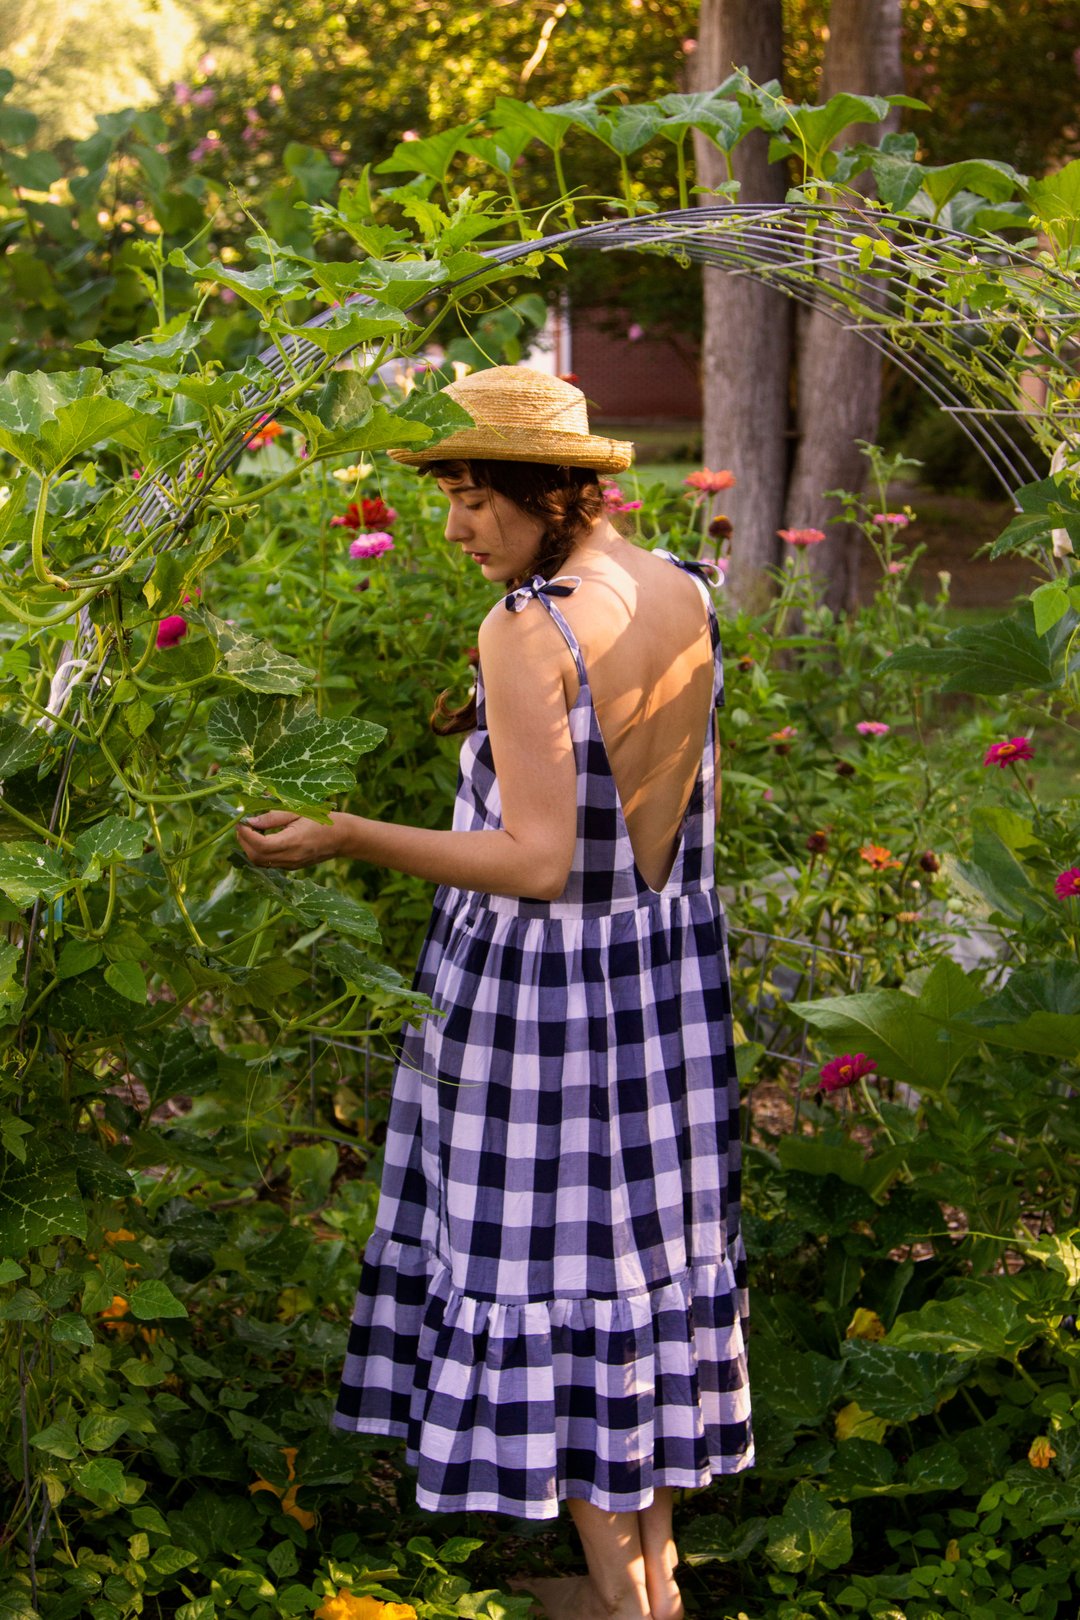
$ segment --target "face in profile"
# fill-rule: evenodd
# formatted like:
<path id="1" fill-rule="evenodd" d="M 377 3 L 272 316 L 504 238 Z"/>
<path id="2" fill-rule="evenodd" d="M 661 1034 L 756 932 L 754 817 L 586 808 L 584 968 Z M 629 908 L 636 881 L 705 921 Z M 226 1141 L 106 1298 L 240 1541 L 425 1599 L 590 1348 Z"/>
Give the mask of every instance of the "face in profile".
<path id="1" fill-rule="evenodd" d="M 450 502 L 444 534 L 449 542 L 458 546 L 482 570 L 484 577 L 494 582 L 508 582 L 528 574 L 537 555 L 545 530 L 544 521 L 525 512 L 507 496 L 475 483 L 468 474 L 464 480 L 438 479 L 438 486 Z"/>

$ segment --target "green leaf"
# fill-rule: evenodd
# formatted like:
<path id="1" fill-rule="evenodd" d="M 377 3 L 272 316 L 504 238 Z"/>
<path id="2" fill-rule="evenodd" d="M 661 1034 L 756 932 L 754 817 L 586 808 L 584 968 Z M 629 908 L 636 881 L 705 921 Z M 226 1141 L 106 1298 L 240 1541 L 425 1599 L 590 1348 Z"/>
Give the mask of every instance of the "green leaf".
<path id="1" fill-rule="evenodd" d="M 300 812 L 321 807 L 333 793 L 350 791 L 355 785 L 355 760 L 382 741 L 386 729 L 358 719 L 322 720 L 312 704 L 279 698 L 243 695 L 220 700 L 211 711 L 206 731 L 211 745 L 225 748 L 230 753 L 221 771 L 221 783 L 235 782 L 251 795 L 267 795 Z"/>
<path id="2" fill-rule="evenodd" d="M 97 965 L 102 955 L 102 947 L 94 942 L 69 938 L 64 941 L 57 963 L 56 972 L 59 979 L 75 977 Z"/>
<path id="3" fill-rule="evenodd" d="M 9 1158 L 0 1161 L 0 1252 L 16 1257 L 55 1238 L 70 1236 L 86 1240 L 86 1212 L 72 1166 L 47 1157 L 39 1150 L 31 1150 L 25 1164 Z"/>
<path id="4" fill-rule="evenodd" d="M 147 1320 L 173 1318 L 185 1318 L 189 1315 L 186 1307 L 176 1297 L 164 1282 L 156 1279 L 149 1279 L 136 1285 L 129 1299 L 131 1313 L 139 1320 Z"/>
<path id="5" fill-rule="evenodd" d="M 846 1366 L 846 1392 L 859 1406 L 890 1423 L 903 1423 L 936 1411 L 955 1391 L 956 1386 L 967 1374 L 970 1363 L 960 1358 L 909 1349 L 880 1342 L 851 1339 L 841 1345 L 841 1355 Z"/>
<path id="6" fill-rule="evenodd" d="M 119 1497 L 124 1489 L 124 1475 L 121 1463 L 114 1459 L 108 1459 L 99 1457 L 78 1466 L 73 1470 L 74 1479 L 81 1490 L 92 1496 Z"/>
<path id="7" fill-rule="evenodd" d="M 420 140 L 398 142 L 390 157 L 375 166 L 377 173 L 406 173 L 428 176 L 440 182 L 445 181 L 449 167 L 455 155 L 463 146 L 476 121 L 471 119 L 468 123 L 456 126 Z"/>
<path id="8" fill-rule="evenodd" d="M 838 1395 L 843 1372 L 840 1362 L 814 1352 L 795 1350 L 774 1340 L 766 1340 L 756 1346 L 755 1367 L 755 1392 L 776 1416 L 782 1419 L 793 1430 L 814 1428 L 822 1423 Z"/>
<path id="9" fill-rule="evenodd" d="M 39 121 L 36 115 L 28 109 L 21 108 L 5 104 L 0 107 L 0 145 L 8 147 L 25 145 L 32 140 L 37 129 Z"/>
<path id="10" fill-rule="evenodd" d="M 39 473 L 53 474 L 79 454 L 99 441 L 117 438 L 126 443 L 126 430 L 145 419 L 145 414 L 102 393 L 103 377 L 99 369 L 85 369 L 52 373 L 11 373 L 0 396 L 0 448 Z"/>
<path id="11" fill-rule="evenodd" d="M 21 947 L 3 942 L 0 946 L 0 1021 L 13 1022 L 21 1013 L 25 998 L 25 990 L 18 976 L 21 956 Z M 20 1122 L 12 1121 L 0 1127 L 0 1135 L 3 1139 L 3 1146 L 21 1158 L 25 1154 L 21 1148 L 12 1146 L 9 1140 L 10 1134 L 17 1129 Z"/>
<path id="12" fill-rule="evenodd" d="M 350 350 L 375 339 L 397 334 L 415 325 L 404 313 L 392 307 L 372 301 L 363 305 L 344 307 L 332 310 L 328 319 L 318 325 L 295 326 L 276 319 L 269 322 L 268 329 L 271 333 L 309 342 L 330 356 L 340 357 Z"/>
<path id="13" fill-rule="evenodd" d="M 166 1368 L 151 1361 L 143 1361 L 133 1357 L 122 1363 L 117 1370 L 134 1388 L 150 1388 L 161 1384 L 168 1375 Z"/>
<path id="14" fill-rule="evenodd" d="M 27 906 L 34 900 L 53 900 L 71 885 L 58 853 L 44 844 L 20 843 L 0 845 L 0 890 L 18 906 Z"/>
<path id="15" fill-rule="evenodd" d="M 148 1040 L 146 1045 L 130 1047 L 129 1054 L 134 1074 L 147 1088 L 152 1108 L 174 1096 L 200 1096 L 217 1085 L 219 1077 L 219 1056 L 217 1048 L 210 1042 L 201 1043 L 187 1024 L 179 1024 Z"/>
<path id="16" fill-rule="evenodd" d="M 1056 669 L 1050 641 L 1036 633 L 1029 603 L 1018 616 L 949 632 L 943 646 L 934 648 L 913 646 L 902 649 L 876 667 L 874 675 L 904 670 L 937 675 L 942 693 L 963 692 L 976 695 L 998 695 L 1029 690 L 1049 690 L 1061 684 L 1062 673 Z"/>
<path id="17" fill-rule="evenodd" d="M 95 340 L 88 340 L 78 345 L 80 349 L 92 350 L 117 363 L 129 363 L 169 372 L 173 372 L 175 361 L 195 350 L 205 335 L 212 330 L 213 323 L 188 320 L 177 331 L 166 337 L 158 339 L 145 338 L 108 347 Z"/>
<path id="18" fill-rule="evenodd" d="M 724 149 L 730 151 L 737 142 L 742 130 L 743 112 L 738 102 L 728 97 L 719 96 L 714 90 L 690 93 L 671 93 L 660 97 L 657 104 L 664 116 L 658 126 L 658 133 L 676 142 L 691 128 L 699 130 Z"/>
<path id="19" fill-rule="evenodd" d="M 63 982 L 48 1004 L 50 1023 L 56 1027 L 73 1033 L 81 1029 L 106 1032 L 113 1036 L 136 1029 L 156 1014 L 152 1006 L 139 1006 L 109 986 L 101 973 L 94 970 Z"/>
<path id="20" fill-rule="evenodd" d="M 824 1484 L 828 1495 L 847 1501 L 875 1495 L 891 1494 L 896 1473 L 896 1462 L 886 1446 L 867 1439 L 857 1437 L 841 1441 L 837 1446 Z"/>
<path id="21" fill-rule="evenodd" d="M 200 265 L 193 261 L 180 249 L 173 249 L 168 258 L 169 265 L 183 269 L 199 281 L 209 281 L 229 288 L 266 318 L 275 307 L 300 293 L 310 294 L 307 276 L 280 261 L 277 265 L 263 264 L 250 271 L 230 270 L 219 264 Z"/>
<path id="22" fill-rule="evenodd" d="M 51 152 L 33 152 L 23 157 L 6 150 L 0 158 L 4 172 L 13 186 L 30 191 L 48 192 L 52 185 L 63 173 L 62 167 Z"/>
<path id="23" fill-rule="evenodd" d="M 27 1272 L 13 1259 L 5 1258 L 0 1260 L 0 1287 L 25 1276 Z"/>
<path id="24" fill-rule="evenodd" d="M 81 881 L 96 881 L 104 867 L 118 860 L 132 861 L 142 855 L 145 834 L 140 824 L 128 817 L 112 814 L 80 833 L 75 844 L 75 859 L 83 869 Z"/>
<path id="25" fill-rule="evenodd" d="M 78 1433 L 80 1442 L 86 1450 L 97 1452 L 106 1450 L 128 1431 L 128 1418 L 115 1412 L 98 1411 L 85 1415 L 80 1422 Z"/>
<path id="26" fill-rule="evenodd" d="M 691 1567 L 714 1562 L 745 1562 L 768 1535 L 769 1520 L 758 1517 L 747 1517 L 735 1525 L 723 1516 L 703 1514 L 692 1519 L 680 1537 L 679 1546 L 682 1559 Z"/>
<path id="27" fill-rule="evenodd" d="M 67 1313 L 56 1318 L 50 1325 L 50 1339 L 56 1343 L 72 1343 L 89 1347 L 93 1345 L 94 1339 L 91 1328 L 82 1316 L 76 1313 Z"/>
<path id="28" fill-rule="evenodd" d="M 780 1517 L 770 1520 L 771 1530 L 765 1552 L 766 1558 L 778 1568 L 788 1573 L 813 1572 L 819 1568 L 836 1569 L 851 1560 L 853 1549 L 850 1512 L 832 1508 L 822 1493 L 807 1481 L 801 1481 L 793 1490 Z"/>
<path id="29" fill-rule="evenodd" d="M 342 934 L 368 942 L 379 943 L 380 935 L 374 913 L 366 906 L 339 891 L 325 888 L 309 880 L 284 874 L 270 869 L 244 866 L 245 877 L 273 895 L 278 904 L 309 927 L 324 926 Z"/>
<path id="30" fill-rule="evenodd" d="M 520 132 L 552 149 L 559 148 L 572 125 L 571 117 L 555 111 L 540 109 L 530 102 L 523 102 L 504 96 L 498 96 L 493 111 L 493 121 L 497 130 Z"/>
<path id="31" fill-rule="evenodd" d="M 189 609 L 187 616 L 202 625 L 212 637 L 217 646 L 220 657 L 215 673 L 232 681 L 248 690 L 267 694 L 298 695 L 314 682 L 315 671 L 276 649 L 269 643 L 233 627 L 204 608 Z"/>
<path id="32" fill-rule="evenodd" d="M 420 423 L 428 429 L 430 435 L 428 443 L 437 443 L 454 433 L 474 426 L 474 420 L 465 409 L 444 392 L 416 388 L 394 413 L 397 420 Z"/>
<path id="33" fill-rule="evenodd" d="M 105 983 L 128 1001 L 134 1001 L 141 1007 L 146 1000 L 146 976 L 137 962 L 110 962 L 105 970 Z"/>
<path id="34" fill-rule="evenodd" d="M 975 193 L 994 203 L 1004 202 L 1026 183 L 1026 178 L 1007 163 L 990 160 L 970 159 L 947 165 L 923 169 L 922 186 L 938 210 L 962 191 Z"/>
<path id="35" fill-rule="evenodd" d="M 1080 159 L 1075 159 L 1056 172 L 1043 178 L 1029 181 L 1026 196 L 1032 211 L 1044 225 L 1072 227 L 1080 218 Z"/>
<path id="36" fill-rule="evenodd" d="M 1004 987 L 966 1011 L 965 1019 L 988 1044 L 1074 1062 L 1080 1054 L 1080 968 L 1064 960 L 1055 960 L 1035 966 L 1014 969 Z"/>
<path id="37" fill-rule="evenodd" d="M 1017 1300 L 991 1282 L 983 1286 L 971 1286 L 961 1295 L 947 1300 L 933 1299 L 916 1311 L 903 1314 L 896 1319 L 886 1338 L 886 1343 L 911 1351 L 932 1351 L 940 1355 L 956 1356 L 972 1361 L 988 1357 L 1014 1360 L 1017 1353 L 1037 1340 L 1041 1333 L 1040 1326 L 1022 1315 Z"/>
<path id="38" fill-rule="evenodd" d="M 326 964 L 348 984 L 360 990 L 369 991 L 379 991 L 408 992 L 409 984 L 399 972 L 388 965 L 377 961 L 347 944 L 339 942 L 319 949 L 319 961 Z"/>
<path id="39" fill-rule="evenodd" d="M 72 1460 L 80 1455 L 80 1448 L 75 1432 L 69 1423 L 62 1421 L 57 1421 L 30 1437 L 30 1444 L 42 1451 L 65 1460 Z"/>
<path id="40" fill-rule="evenodd" d="M 31 730 L 23 727 L 5 716 L 0 721 L 0 780 L 4 780 L 37 764 L 49 743 L 48 734 L 39 728 Z"/>
<path id="41" fill-rule="evenodd" d="M 1031 597 L 1034 616 L 1034 624 L 1037 635 L 1044 636 L 1068 610 L 1070 605 L 1069 590 L 1064 581 L 1054 580 L 1037 587 Z"/>
<path id="42" fill-rule="evenodd" d="M 316 414 L 322 425 L 334 432 L 356 427 L 369 418 L 373 403 L 370 387 L 356 371 L 346 369 L 332 371 L 325 382 L 316 405 Z"/>

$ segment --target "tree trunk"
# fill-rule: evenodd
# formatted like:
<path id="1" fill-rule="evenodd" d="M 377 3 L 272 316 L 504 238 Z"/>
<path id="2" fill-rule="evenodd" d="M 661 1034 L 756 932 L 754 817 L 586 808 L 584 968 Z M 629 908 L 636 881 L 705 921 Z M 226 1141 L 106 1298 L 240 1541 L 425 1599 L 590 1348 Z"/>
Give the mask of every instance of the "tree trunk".
<path id="1" fill-rule="evenodd" d="M 735 528 L 726 591 L 732 605 L 756 612 L 766 605 L 772 590 L 763 569 L 777 562 L 787 466 L 788 384 L 791 353 L 792 310 L 788 299 L 746 277 L 708 267 L 704 269 L 703 389 L 705 466 L 731 469 L 738 481 L 723 505 Z M 757 83 L 781 77 L 783 28 L 781 0 L 702 0 L 694 76 L 696 89 L 713 89 L 737 67 L 745 67 Z M 787 185 L 783 165 L 768 165 L 765 132 L 754 131 L 733 153 L 734 177 L 741 181 L 739 203 L 782 202 Z M 695 138 L 698 183 L 712 188 L 729 177 L 722 152 L 698 134 Z M 703 205 L 717 200 L 702 196 Z"/>
<path id="2" fill-rule="evenodd" d="M 797 350 L 798 441 L 785 507 L 785 528 L 814 527 L 825 530 L 827 539 L 807 553 L 812 565 L 826 576 L 826 600 L 834 610 L 853 607 L 857 592 L 861 537 L 851 526 L 828 523 L 840 505 L 823 497 L 825 489 L 863 489 L 867 466 L 855 440 L 874 441 L 878 427 L 882 363 L 879 351 L 856 332 L 844 330 L 836 320 L 815 309 L 800 320 Z M 863 94 L 898 94 L 903 88 L 900 43 L 900 0 L 832 0 L 819 103 L 842 91 Z M 844 145 L 862 139 L 876 141 L 899 123 L 895 108 L 883 125 L 852 127 L 841 136 Z M 869 190 L 873 183 L 868 173 L 860 177 L 860 190 Z"/>

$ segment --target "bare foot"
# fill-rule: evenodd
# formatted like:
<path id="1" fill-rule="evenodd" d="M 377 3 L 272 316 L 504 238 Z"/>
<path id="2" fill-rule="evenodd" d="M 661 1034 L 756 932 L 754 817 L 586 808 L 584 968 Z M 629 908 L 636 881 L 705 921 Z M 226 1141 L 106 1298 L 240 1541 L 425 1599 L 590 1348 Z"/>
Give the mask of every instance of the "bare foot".
<path id="1" fill-rule="evenodd" d="M 511 1580 L 508 1584 L 512 1589 L 527 1591 L 534 1595 L 546 1620 L 652 1620 L 650 1612 L 643 1613 L 631 1598 L 629 1607 L 613 1610 L 603 1604 L 589 1576 L 582 1577 L 536 1578 L 524 1577 Z"/>

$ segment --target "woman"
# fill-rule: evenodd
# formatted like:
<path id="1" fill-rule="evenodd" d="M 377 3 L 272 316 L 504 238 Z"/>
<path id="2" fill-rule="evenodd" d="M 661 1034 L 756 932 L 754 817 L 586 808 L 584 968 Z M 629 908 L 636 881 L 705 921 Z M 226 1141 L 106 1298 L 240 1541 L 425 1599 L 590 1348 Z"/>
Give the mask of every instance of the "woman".
<path id="1" fill-rule="evenodd" d="M 582 1539 L 590 1574 L 579 1580 L 523 1580 L 548 1616 L 576 1620 L 683 1620 L 671 1526 L 673 1489 L 698 1487 L 752 1463 L 744 1342 L 745 1290 L 738 1224 L 739 1154 L 725 919 L 714 885 L 715 706 L 723 701 L 719 630 L 702 569 L 629 543 L 609 522 L 597 474 L 627 467 L 632 447 L 591 434 L 580 390 L 527 368 L 493 367 L 446 388 L 475 422 L 427 451 L 390 453 L 430 471 L 450 503 L 445 535 L 506 591 L 481 624 L 474 707 L 443 718 L 442 729 L 467 728 L 452 831 L 433 831 L 336 813 L 330 827 L 274 811 L 237 833 L 253 863 L 289 867 L 347 854 L 439 884 L 415 982 L 442 1014 L 407 1030 L 394 1083 L 378 1218 L 365 1258 L 334 1423 L 343 1428 L 406 1438 L 421 1508 L 552 1518 L 565 1498 Z"/>

